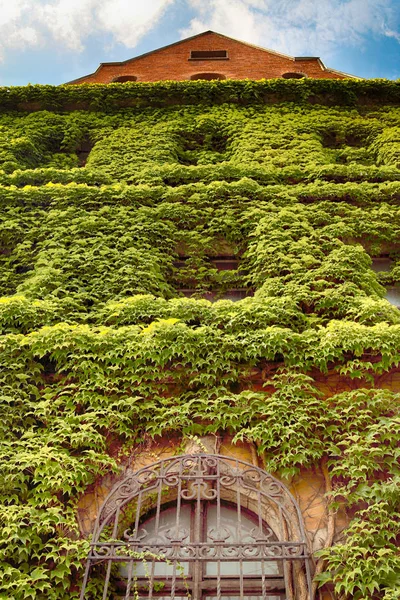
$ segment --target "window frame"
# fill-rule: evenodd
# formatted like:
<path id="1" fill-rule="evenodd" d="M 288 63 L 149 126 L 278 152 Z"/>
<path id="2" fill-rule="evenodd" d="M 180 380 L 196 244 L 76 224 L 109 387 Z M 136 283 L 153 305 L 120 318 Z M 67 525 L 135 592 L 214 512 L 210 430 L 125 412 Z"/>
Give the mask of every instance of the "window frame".
<path id="1" fill-rule="evenodd" d="M 224 600 L 225 595 L 236 596 L 245 599 L 249 596 L 280 598 L 294 585 L 294 576 L 298 577 L 300 572 L 310 600 L 312 589 L 309 544 L 306 537 L 300 509 L 293 496 L 281 482 L 261 469 L 236 458 L 211 454 L 194 454 L 167 458 L 142 468 L 135 473 L 131 472 L 112 489 L 100 509 L 96 522 L 90 547 L 80 599 L 84 600 L 92 567 L 105 566 L 102 600 L 110 599 L 111 569 L 124 562 L 132 565 L 139 557 L 131 552 L 141 548 L 141 557 L 146 560 L 143 549 L 153 557 L 152 564 L 172 560 L 174 568 L 169 597 L 173 598 L 187 595 L 188 589 L 184 580 L 176 579 L 177 566 L 182 562 L 215 560 L 217 565 L 223 562 L 271 562 L 282 561 L 283 576 L 267 575 L 262 568 L 262 589 L 260 589 L 260 576 L 245 575 L 241 566 L 239 573 L 239 590 L 237 575 L 222 577 L 217 567 L 217 584 L 214 575 L 198 577 L 191 584 L 190 592 L 192 600 Z M 196 503 L 204 513 L 204 501 L 214 501 L 220 505 L 230 503 L 236 506 L 239 522 L 238 532 L 241 533 L 240 514 L 247 509 L 269 529 L 265 533 L 260 525 L 254 532 L 251 543 L 239 538 L 231 542 L 228 538 L 208 536 L 205 543 L 188 542 L 179 532 L 179 507 L 187 501 Z M 159 514 L 167 502 L 177 503 L 177 535 L 168 538 L 171 543 L 153 541 L 143 546 L 139 525 L 153 507 Z M 119 577 L 119 588 L 125 600 L 130 599 L 135 579 L 131 568 L 125 591 Z M 148 581 L 148 598 L 163 597 L 163 590 L 155 589 L 154 572 Z M 270 541 L 272 531 L 277 540 Z"/>
<path id="2" fill-rule="evenodd" d="M 229 54 L 227 50 L 191 50 L 190 53 L 188 60 L 191 61 L 200 61 L 209 60 L 213 61 L 224 60 L 229 60 Z M 225 56 L 207 56 L 207 53 L 212 53 L 214 52 L 225 52 Z M 193 56 L 194 53 L 203 54 L 203 56 Z"/>

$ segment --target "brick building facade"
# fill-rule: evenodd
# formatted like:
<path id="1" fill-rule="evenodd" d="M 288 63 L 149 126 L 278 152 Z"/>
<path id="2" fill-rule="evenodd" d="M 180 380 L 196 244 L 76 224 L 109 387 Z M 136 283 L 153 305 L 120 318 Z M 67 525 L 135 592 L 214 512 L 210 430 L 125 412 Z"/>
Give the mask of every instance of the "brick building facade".
<path id="1" fill-rule="evenodd" d="M 128 81 L 149 82 L 164 80 L 217 79 L 244 79 L 299 78 L 305 77 L 323 79 L 345 79 L 353 76 L 327 68 L 318 57 L 292 57 L 236 40 L 221 34 L 209 31 L 200 34 L 122 62 L 101 63 L 95 72 L 72 81 L 71 84 L 124 82 Z"/>

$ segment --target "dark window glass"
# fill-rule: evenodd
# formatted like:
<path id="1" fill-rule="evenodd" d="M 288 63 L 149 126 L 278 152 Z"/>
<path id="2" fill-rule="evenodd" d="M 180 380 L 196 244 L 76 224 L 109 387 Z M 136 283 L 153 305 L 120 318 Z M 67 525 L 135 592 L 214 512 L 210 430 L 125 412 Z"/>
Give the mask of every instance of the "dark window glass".
<path id="1" fill-rule="evenodd" d="M 289 79 L 298 79 L 305 78 L 306 76 L 305 74 L 296 72 L 288 72 L 283 74 L 282 73 L 282 78 Z"/>
<path id="2" fill-rule="evenodd" d="M 257 544 L 262 540 L 277 541 L 275 534 L 260 518 L 249 510 L 220 501 L 210 501 L 202 500 L 152 511 L 151 517 L 145 517 L 139 525 L 136 537 L 141 541 L 135 549 L 140 552 L 150 551 L 159 555 L 157 560 L 145 560 L 129 563 L 122 563 L 119 570 L 121 577 L 125 580 L 137 580 L 137 591 L 141 594 L 150 586 L 155 590 L 159 581 L 162 595 L 167 590 L 184 588 L 185 583 L 192 593 L 196 588 L 196 595 L 199 600 L 212 600 L 217 598 L 216 589 L 221 587 L 220 600 L 231 598 L 280 600 L 279 590 L 283 592 L 284 584 L 282 560 L 254 560 L 258 554 Z M 164 551 L 168 557 L 174 545 L 181 545 L 185 556 L 185 544 L 212 548 L 209 555 L 205 551 L 204 560 L 194 561 L 179 560 L 179 569 L 173 561 L 162 561 Z M 223 554 L 232 555 L 232 560 L 218 560 L 213 554 L 219 543 Z M 268 586 L 274 588 L 275 593 L 268 594 Z M 243 559 L 237 549 L 243 547 Z M 189 559 L 191 555 L 188 547 L 186 552 Z M 259 595 L 263 587 L 265 596 Z"/>
<path id="3" fill-rule="evenodd" d="M 400 287 L 396 286 L 391 286 L 386 288 L 386 292 L 385 299 L 395 306 L 400 308 Z"/>
<path id="4" fill-rule="evenodd" d="M 238 259 L 233 256 L 218 256 L 216 257 L 209 257 L 209 261 L 212 267 L 220 271 L 231 270 L 238 270 Z M 183 257 L 179 260 L 173 262 L 175 268 L 182 268 L 186 267 L 186 261 L 189 260 L 185 257 Z"/>
<path id="5" fill-rule="evenodd" d="M 390 258 L 386 257 L 375 257 L 377 258 L 372 258 L 372 265 L 371 267 L 374 272 L 388 272 L 391 270 L 392 262 Z"/>
<path id="6" fill-rule="evenodd" d="M 220 59 L 224 59 L 228 58 L 228 54 L 226 50 L 207 50 L 205 51 L 191 51 L 190 59 L 195 60 Z"/>
<path id="7" fill-rule="evenodd" d="M 248 289 L 233 289 L 227 290 L 221 294 L 214 291 L 206 291 L 202 292 L 194 289 L 180 289 L 179 291 L 186 297 L 200 298 L 208 300 L 212 302 L 219 300 L 229 300 L 234 302 L 241 300 L 245 298 L 253 295 L 253 291 Z"/>
<path id="8" fill-rule="evenodd" d="M 132 82 L 137 81 L 137 77 L 132 75 L 127 75 L 125 76 L 121 76 L 114 79 L 113 82 L 122 83 L 128 82 Z"/>
<path id="9" fill-rule="evenodd" d="M 234 301 L 242 300 L 250 295 L 249 290 L 243 289 L 235 289 L 231 290 L 227 290 L 224 294 L 221 299 L 224 299 Z"/>
<path id="10" fill-rule="evenodd" d="M 191 80 L 222 80 L 226 79 L 225 75 L 216 73 L 197 73 L 199 74 L 195 74 L 190 77 Z"/>
<path id="11" fill-rule="evenodd" d="M 238 266 L 238 260 L 233 257 L 218 257 L 214 258 L 211 258 L 210 261 L 218 270 L 237 270 Z"/>

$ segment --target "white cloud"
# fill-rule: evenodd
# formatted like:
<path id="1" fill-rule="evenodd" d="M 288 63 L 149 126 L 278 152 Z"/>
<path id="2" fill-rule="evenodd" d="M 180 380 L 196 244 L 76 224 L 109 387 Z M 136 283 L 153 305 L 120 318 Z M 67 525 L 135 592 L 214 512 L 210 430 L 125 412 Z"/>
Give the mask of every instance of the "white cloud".
<path id="1" fill-rule="evenodd" d="M 16 0 L 11 4 L 6 0 L 0 0 L 0 27 L 4 26 L 9 24 L 18 18 L 21 14 L 25 4 L 25 2 L 20 0 Z"/>
<path id="2" fill-rule="evenodd" d="M 266 46 L 285 53 L 294 55 L 323 53 L 327 55 L 342 44 L 361 44 L 365 35 L 385 35 L 399 39 L 400 34 L 396 33 L 396 19 L 400 19 L 393 9 L 393 0 L 317 0 L 238 0 L 189 0 L 190 5 L 197 13 L 187 28 L 181 31 L 183 37 L 211 29 L 256 44 Z"/>
<path id="3" fill-rule="evenodd" d="M 157 22 L 165 10 L 175 0 L 34 0 L 0 0 L 0 61 L 8 48 L 24 49 L 28 46 L 37 46 L 53 41 L 71 51 L 81 52 L 84 48 L 86 38 L 92 34 L 105 33 L 111 34 L 115 41 L 133 48 L 138 42 Z"/>
<path id="4" fill-rule="evenodd" d="M 198 16 L 191 23 L 188 29 L 184 29 L 183 36 L 195 34 L 205 30 L 211 29 L 223 33 L 228 33 L 234 37 L 249 39 L 254 43 L 258 43 L 262 33 L 259 22 L 257 24 L 257 14 L 249 7 L 248 2 L 241 0 L 225 0 L 222 2 L 211 0 L 202 1 L 194 0 L 190 3 L 198 12 Z"/>
<path id="5" fill-rule="evenodd" d="M 0 0 L 0 60 L 4 59 L 4 52 L 6 48 L 19 48 L 23 49 L 29 46 L 37 46 L 40 42 L 40 36 L 37 30 L 29 24 L 29 19 L 25 18 L 29 10 L 30 4 L 29 0 L 15 0 L 11 3 L 7 0 Z"/>
<path id="6" fill-rule="evenodd" d="M 398 32 L 390 30 L 385 30 L 384 34 L 388 37 L 389 37 L 396 39 L 400 44 L 400 31 Z"/>
<path id="7" fill-rule="evenodd" d="M 82 51 L 84 47 L 84 39 L 90 32 L 93 25 L 93 11 L 96 3 L 95 0 L 57 0 L 57 2 L 47 2 L 41 5 L 36 5 L 34 12 L 38 27 L 52 37 L 59 43 L 72 50 Z"/>
<path id="8" fill-rule="evenodd" d="M 104 30 L 113 34 L 116 41 L 121 43 L 128 47 L 134 47 L 138 42 L 156 23 L 169 5 L 173 4 L 174 0 L 106 0 L 101 3 L 97 11 L 98 22 L 100 27 Z"/>

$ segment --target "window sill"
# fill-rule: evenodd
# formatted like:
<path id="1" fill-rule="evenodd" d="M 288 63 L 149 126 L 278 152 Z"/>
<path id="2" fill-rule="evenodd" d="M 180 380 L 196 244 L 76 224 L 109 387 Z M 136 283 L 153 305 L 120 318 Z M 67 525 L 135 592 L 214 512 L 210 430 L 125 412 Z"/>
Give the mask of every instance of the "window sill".
<path id="1" fill-rule="evenodd" d="M 188 61 L 196 61 L 194 62 L 203 61 L 225 61 L 229 60 L 229 57 L 211 57 L 207 58 L 203 57 L 204 58 L 188 58 Z"/>

